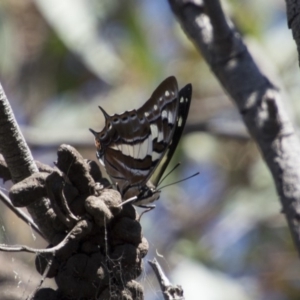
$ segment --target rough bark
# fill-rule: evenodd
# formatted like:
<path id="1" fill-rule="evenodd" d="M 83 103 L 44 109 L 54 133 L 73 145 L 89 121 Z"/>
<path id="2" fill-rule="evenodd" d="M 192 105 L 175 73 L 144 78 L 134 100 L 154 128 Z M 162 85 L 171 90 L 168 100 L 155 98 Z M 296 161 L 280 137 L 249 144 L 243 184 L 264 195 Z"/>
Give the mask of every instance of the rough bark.
<path id="1" fill-rule="evenodd" d="M 0 153 L 2 154 L 11 175 L 11 178 L 14 183 L 18 183 L 33 174 L 38 172 L 38 169 L 34 161 L 30 151 L 16 121 L 7 98 L 0 83 Z M 41 198 L 26 207 L 33 219 L 40 229 L 49 240 L 55 235 L 51 225 L 46 222 L 44 217 L 46 212 L 49 210 L 49 200 L 46 198 Z"/>
<path id="2" fill-rule="evenodd" d="M 299 223 L 300 217 L 300 160 L 299 156 L 300 146 L 298 138 L 284 108 L 280 94 L 277 88 L 264 76 L 255 63 L 241 37 L 224 14 L 218 0 L 206 0 L 202 2 L 194 0 L 169 0 L 172 9 L 185 32 L 201 53 L 224 88 L 238 109 L 245 123 L 250 134 L 257 144 L 263 157 L 266 162 L 273 177 L 292 236 L 299 253 L 300 253 Z"/>
<path id="3" fill-rule="evenodd" d="M 25 141 L 17 123 L 15 119 L 6 96 L 3 89 L 0 84 L 0 152 L 3 156 L 11 174 L 13 182 L 18 182 L 38 171 L 30 151 Z"/>
<path id="4" fill-rule="evenodd" d="M 300 5 L 299 1 L 291 0 L 286 0 L 287 14 L 287 18 L 288 26 L 292 31 L 293 37 L 297 46 L 299 63 L 300 63 L 300 32 L 299 28 L 300 22 Z"/>

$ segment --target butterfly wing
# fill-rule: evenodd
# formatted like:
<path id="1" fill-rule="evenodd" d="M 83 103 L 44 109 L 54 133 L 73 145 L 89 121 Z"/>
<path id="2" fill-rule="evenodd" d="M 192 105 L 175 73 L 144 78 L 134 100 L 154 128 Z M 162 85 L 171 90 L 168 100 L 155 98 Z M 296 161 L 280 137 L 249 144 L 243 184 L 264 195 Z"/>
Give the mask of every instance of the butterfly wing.
<path id="1" fill-rule="evenodd" d="M 172 76 L 164 80 L 153 93 L 150 98 L 141 108 L 118 115 L 109 116 L 102 108 L 102 110 L 106 119 L 105 128 L 99 133 L 94 132 L 98 156 L 105 166 L 107 172 L 111 178 L 117 185 L 123 196 L 131 189 L 134 194 L 138 188 L 145 185 L 153 173 L 166 152 L 173 136 L 176 126 L 179 103 L 178 98 L 178 88 L 176 78 Z M 126 199 L 130 195 L 124 197 Z"/>
<path id="2" fill-rule="evenodd" d="M 150 182 L 156 187 L 159 183 L 161 177 L 164 173 L 176 149 L 184 128 L 189 111 L 191 101 L 192 89 L 192 85 L 188 84 L 183 88 L 179 91 L 178 99 L 179 97 L 179 104 L 177 118 L 176 122 L 173 136 L 165 153 L 165 154 L 159 163 L 153 174 L 150 179 Z"/>

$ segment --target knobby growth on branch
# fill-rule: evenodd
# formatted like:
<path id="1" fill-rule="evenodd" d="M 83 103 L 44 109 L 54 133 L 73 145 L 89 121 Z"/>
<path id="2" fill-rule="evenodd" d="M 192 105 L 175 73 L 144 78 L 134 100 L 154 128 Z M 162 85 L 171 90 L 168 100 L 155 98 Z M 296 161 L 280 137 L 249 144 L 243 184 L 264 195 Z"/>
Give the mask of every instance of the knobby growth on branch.
<path id="1" fill-rule="evenodd" d="M 92 299 L 143 299 L 143 289 L 134 279 L 142 273 L 142 259 L 148 251 L 148 244 L 142 233 L 137 213 L 132 205 L 118 206 L 121 202 L 120 194 L 115 190 L 108 188 L 108 181 L 102 177 L 99 167 L 94 161 L 87 161 L 71 146 L 65 145 L 59 146 L 56 166 L 52 167 L 34 162 L 15 121 L 8 102 L 2 89 L 0 101 L 1 136 L 0 151 L 5 160 L 0 160 L 0 177 L 4 180 L 11 180 L 15 183 L 9 192 L 9 196 L 14 207 L 27 207 L 42 236 L 46 238 L 49 243 L 48 249 L 36 249 L 26 246 L 15 246 L 1 245 L 0 250 L 5 251 L 23 251 L 37 253 L 36 260 L 36 268 L 43 277 L 55 278 L 58 287 L 56 291 L 49 289 L 40 289 L 31 294 L 30 299 L 42 299 L 43 295 L 51 295 L 52 299 Z"/>
<path id="2" fill-rule="evenodd" d="M 106 179 L 103 179 L 97 164 L 93 161 L 86 161 L 72 146 L 62 145 L 58 150 L 58 157 L 55 168 L 48 167 L 44 168 L 12 186 L 9 195 L 15 207 L 26 207 L 39 199 L 49 198 L 49 207 L 44 216 L 44 221 L 50 228 L 51 236 L 48 248 L 43 250 L 35 249 L 25 246 L 0 247 L 1 251 L 23 251 L 37 253 L 36 262 L 36 267 L 39 273 L 47 277 L 55 279 L 59 289 L 52 292 L 55 300 L 61 297 L 68 297 L 72 299 L 88 298 L 107 299 L 119 299 L 124 296 L 128 299 L 142 299 L 143 292 L 142 288 L 134 279 L 142 273 L 142 258 L 146 255 L 148 247 L 147 241 L 142 237 L 141 227 L 138 221 L 136 212 L 132 205 L 120 206 L 121 200 L 120 194 L 115 190 L 104 188 L 109 185 Z M 42 288 L 31 297 L 37 299 L 45 292 Z M 43 233 L 46 237 L 50 235 L 44 229 Z"/>

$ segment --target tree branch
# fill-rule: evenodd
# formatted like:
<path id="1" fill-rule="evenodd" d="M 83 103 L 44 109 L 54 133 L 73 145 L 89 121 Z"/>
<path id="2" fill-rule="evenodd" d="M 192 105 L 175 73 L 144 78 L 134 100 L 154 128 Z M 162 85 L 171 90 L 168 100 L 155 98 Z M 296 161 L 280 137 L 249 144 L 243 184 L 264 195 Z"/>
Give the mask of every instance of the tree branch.
<path id="1" fill-rule="evenodd" d="M 300 33 L 299 29 L 300 21 L 300 13 L 299 15 L 300 9 L 300 5 L 299 1 L 289 0 L 284 0 L 286 1 L 287 11 L 287 15 L 288 27 L 292 30 L 293 36 L 294 39 L 297 46 L 298 54 L 298 59 L 300 63 Z"/>
<path id="2" fill-rule="evenodd" d="M 158 280 L 165 300 L 184 300 L 183 291 L 182 287 L 178 285 L 172 285 L 171 283 L 164 273 L 160 265 L 156 259 L 154 257 L 153 261 L 148 261 L 148 262 L 152 268 Z"/>
<path id="3" fill-rule="evenodd" d="M 30 151 L 16 121 L 7 98 L 0 83 L 0 152 L 4 158 L 10 173 L 12 181 L 15 183 L 19 182 L 28 177 L 34 173 L 38 172 L 38 169 L 34 161 Z M 56 234 L 46 221 L 44 217 L 49 207 L 49 200 L 45 198 L 38 199 L 33 203 L 27 206 L 28 211 L 32 217 L 34 221 L 49 239 Z"/>
<path id="4" fill-rule="evenodd" d="M 259 70 L 239 35 L 224 15 L 218 0 L 204 0 L 202 4 L 195 0 L 169 0 L 172 9 L 184 30 L 200 51 L 210 67 L 238 108 L 251 135 L 256 142 L 272 174 L 295 244 L 300 254 L 300 244 L 299 225 L 300 213 L 298 209 L 300 202 L 300 144 L 291 123 L 288 118 L 278 90 Z"/>
<path id="5" fill-rule="evenodd" d="M 34 173 L 39 171 L 38 170 L 34 162 L 30 151 L 15 119 L 7 98 L 1 85 L 0 86 L 0 152 L 3 156 L 6 162 L 12 177 L 12 181 L 15 183 L 20 181 L 24 179 Z"/>
<path id="6" fill-rule="evenodd" d="M 31 218 L 22 211 L 22 209 L 15 207 L 10 200 L 5 194 L 0 191 L 0 200 L 11 210 L 15 213 L 17 217 L 18 217 L 28 225 L 37 233 L 42 237 L 45 238 L 45 237 L 38 227 Z"/>

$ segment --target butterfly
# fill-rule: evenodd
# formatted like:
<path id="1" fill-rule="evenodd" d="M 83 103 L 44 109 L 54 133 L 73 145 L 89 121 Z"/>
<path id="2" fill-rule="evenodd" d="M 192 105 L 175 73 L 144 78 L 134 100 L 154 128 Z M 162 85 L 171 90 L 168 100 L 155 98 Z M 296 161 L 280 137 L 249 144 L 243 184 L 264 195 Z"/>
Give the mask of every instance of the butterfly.
<path id="1" fill-rule="evenodd" d="M 99 106 L 105 118 L 105 125 L 102 131 L 98 132 L 91 129 L 89 130 L 94 134 L 97 151 L 97 156 L 100 162 L 105 168 L 112 181 L 117 187 L 122 196 L 122 200 L 132 199 L 133 204 L 142 207 L 159 199 L 160 192 L 157 188 L 158 184 L 174 153 L 179 141 L 185 125 L 189 110 L 192 92 L 192 86 L 190 83 L 179 91 L 176 78 L 172 76 L 164 80 L 155 90 L 149 99 L 138 109 L 125 112 L 121 114 L 108 115 L 103 108 Z"/>

